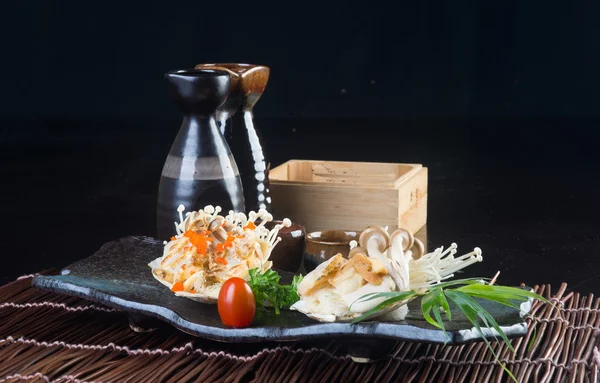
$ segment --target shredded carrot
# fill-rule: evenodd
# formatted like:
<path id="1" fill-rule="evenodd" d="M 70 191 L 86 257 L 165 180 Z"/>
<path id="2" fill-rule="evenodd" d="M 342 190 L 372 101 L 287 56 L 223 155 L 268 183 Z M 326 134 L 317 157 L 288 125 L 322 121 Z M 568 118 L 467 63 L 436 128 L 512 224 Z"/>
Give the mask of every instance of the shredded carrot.
<path id="1" fill-rule="evenodd" d="M 255 226 L 254 222 L 248 222 L 246 226 L 244 226 L 243 230 L 248 229 L 255 230 L 256 228 L 256 224 Z"/>
<path id="2" fill-rule="evenodd" d="M 228 236 L 224 243 L 220 243 L 215 246 L 217 252 L 222 252 L 226 249 L 233 247 L 233 242 L 234 242 L 236 238 L 243 238 L 243 236 L 239 237 L 240 236 L 233 236 L 232 234 L 228 234 Z"/>
<path id="3" fill-rule="evenodd" d="M 230 245 L 231 246 L 236 238 L 237 237 L 231 234 L 228 234 L 228 236 L 226 240 L 226 243 Z"/>
<path id="4" fill-rule="evenodd" d="M 192 230 L 189 230 L 184 233 L 184 236 L 188 237 L 190 241 L 196 248 L 197 252 L 203 255 L 206 255 L 207 251 L 208 244 L 211 240 L 206 236 L 210 233 L 207 231 L 203 231 L 199 233 Z"/>
<path id="5" fill-rule="evenodd" d="M 190 293 L 195 294 L 196 293 L 195 289 L 192 288 L 190 291 Z"/>
<path id="6" fill-rule="evenodd" d="M 184 287 L 183 282 L 179 281 L 175 283 L 174 283 L 171 289 L 173 292 L 177 292 L 185 290 L 184 289 Z"/>
<path id="7" fill-rule="evenodd" d="M 225 259 L 221 257 L 217 257 L 216 259 L 215 257 L 215 262 L 216 262 L 223 265 L 227 265 L 228 263 Z"/>

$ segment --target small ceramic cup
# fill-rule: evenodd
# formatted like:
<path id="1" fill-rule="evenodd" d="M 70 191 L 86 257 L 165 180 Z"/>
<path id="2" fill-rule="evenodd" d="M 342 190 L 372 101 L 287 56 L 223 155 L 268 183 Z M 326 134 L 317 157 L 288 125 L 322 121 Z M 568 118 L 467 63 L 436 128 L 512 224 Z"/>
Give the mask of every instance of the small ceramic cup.
<path id="1" fill-rule="evenodd" d="M 273 268 L 281 270 L 289 271 L 294 273 L 298 272 L 302 262 L 305 242 L 305 230 L 303 226 L 299 224 L 293 223 L 290 227 L 284 227 L 279 230 L 278 236 L 282 239 L 273 249 L 270 256 L 270 259 L 273 263 Z M 281 220 L 275 220 L 265 224 L 265 228 L 271 229 L 277 224 L 283 223 Z"/>
<path id="2" fill-rule="evenodd" d="M 304 257 L 304 267 L 307 273 L 314 270 L 319 264 L 340 253 L 346 258 L 350 250 L 350 243 L 353 239 L 357 241 L 361 232 L 342 230 L 324 230 L 312 232 L 306 235 Z"/>

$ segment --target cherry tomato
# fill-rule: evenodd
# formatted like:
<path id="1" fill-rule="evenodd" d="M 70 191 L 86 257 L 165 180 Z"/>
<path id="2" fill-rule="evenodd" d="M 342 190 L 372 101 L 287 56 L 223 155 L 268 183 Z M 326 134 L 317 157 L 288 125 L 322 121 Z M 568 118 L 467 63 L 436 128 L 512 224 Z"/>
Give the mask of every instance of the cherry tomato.
<path id="1" fill-rule="evenodd" d="M 220 289 L 217 305 L 219 314 L 222 321 L 225 325 L 236 328 L 246 327 L 250 325 L 254 319 L 256 307 L 254 295 L 248 283 L 240 278 L 235 277 L 227 280 Z"/>

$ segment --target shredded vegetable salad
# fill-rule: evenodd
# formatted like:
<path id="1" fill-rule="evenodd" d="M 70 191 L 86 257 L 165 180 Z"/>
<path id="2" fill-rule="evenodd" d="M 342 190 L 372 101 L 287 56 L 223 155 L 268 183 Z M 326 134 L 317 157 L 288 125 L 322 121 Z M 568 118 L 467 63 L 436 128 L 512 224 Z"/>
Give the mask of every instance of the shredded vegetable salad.
<path id="1" fill-rule="evenodd" d="M 272 249 L 281 239 L 276 236 L 282 227 L 289 227 L 291 223 L 290 219 L 285 219 L 270 230 L 265 227 L 266 223 L 273 220 L 273 216 L 263 209 L 247 214 L 230 211 L 227 216 L 218 215 L 223 210 L 219 207 L 207 206 L 201 210 L 189 212 L 183 215 L 185 209 L 182 205 L 178 208 L 180 223 L 175 223 L 176 235 L 166 242 L 163 255 L 149 264 L 155 278 L 168 287 L 177 295 L 185 296 L 202 301 L 216 301 L 221 287 L 224 282 L 233 277 L 249 280 L 249 269 L 257 269 L 263 272 L 271 268 L 272 263 L 269 259 Z"/>

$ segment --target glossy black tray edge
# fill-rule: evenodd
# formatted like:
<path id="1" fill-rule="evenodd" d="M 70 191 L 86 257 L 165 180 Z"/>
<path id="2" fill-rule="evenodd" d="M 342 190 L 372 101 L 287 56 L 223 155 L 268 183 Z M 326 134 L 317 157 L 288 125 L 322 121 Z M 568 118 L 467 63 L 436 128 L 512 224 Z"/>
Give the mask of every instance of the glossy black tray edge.
<path id="1" fill-rule="evenodd" d="M 78 277 L 73 271 L 79 269 L 81 264 L 121 241 L 150 241 L 155 246 L 162 246 L 159 241 L 145 237 L 127 237 L 104 245 L 94 256 L 75 263 L 63 270 L 63 275 L 48 276 L 38 275 L 33 278 L 32 285 L 43 290 L 78 297 L 132 314 L 134 323 L 142 323 L 137 329 L 141 331 L 149 327 L 141 322 L 148 318 L 155 318 L 168 323 L 184 332 L 216 341 L 231 342 L 294 341 L 321 338 L 342 338 L 347 340 L 354 339 L 362 341 L 369 339 L 387 339 L 395 341 L 409 341 L 429 343 L 442 343 L 453 344 L 466 343 L 482 340 L 475 328 L 448 330 L 449 338 L 441 331 L 432 327 L 428 328 L 405 323 L 375 322 L 366 322 L 353 325 L 346 323 L 318 323 L 307 318 L 305 325 L 294 327 L 284 327 L 272 326 L 235 329 L 211 326 L 187 320 L 174 310 L 164 306 L 140 302 L 133 299 L 126 299 L 86 285 L 90 282 Z M 524 336 L 527 331 L 527 325 L 523 318 L 531 309 L 532 299 L 521 304 L 520 321 L 507 325 L 499 325 L 509 338 Z M 165 289 L 152 277 L 145 263 L 141 265 L 130 265 L 134 267 L 140 267 L 147 273 L 148 283 L 158 284 L 158 288 Z M 492 339 L 499 334 L 493 329 L 483 329 L 487 338 Z M 186 300 L 197 306 L 203 304 Z M 147 258 L 153 259 L 155 254 Z"/>

